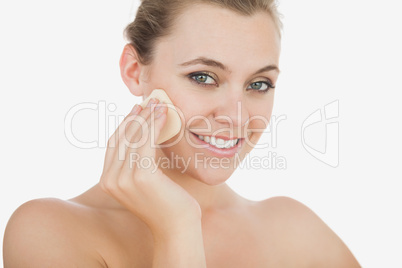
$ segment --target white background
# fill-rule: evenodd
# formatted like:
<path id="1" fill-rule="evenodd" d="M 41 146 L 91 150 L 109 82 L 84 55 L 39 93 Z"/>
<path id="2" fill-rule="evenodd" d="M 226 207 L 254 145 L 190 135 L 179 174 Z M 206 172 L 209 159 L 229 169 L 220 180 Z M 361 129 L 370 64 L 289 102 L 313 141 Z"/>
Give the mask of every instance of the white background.
<path id="1" fill-rule="evenodd" d="M 317 0 L 297 1 L 281 1 L 280 10 L 284 15 L 285 29 L 280 67 L 282 71 L 276 92 L 274 114 L 287 116 L 277 127 L 277 147 L 271 150 L 286 158 L 287 166 L 286 170 L 238 170 L 229 181 L 230 185 L 243 196 L 257 200 L 279 195 L 289 196 L 304 203 L 319 215 L 346 243 L 363 267 L 401 267 L 402 236 L 401 151 L 401 71 L 401 10 L 396 1 Z M 14 210 L 23 203 L 34 198 L 51 197 L 68 199 L 81 193 L 96 183 L 102 171 L 105 148 L 79 149 L 70 144 L 64 135 L 64 118 L 71 107 L 82 102 L 116 104 L 117 110 L 107 115 L 125 115 L 139 99 L 131 96 L 119 76 L 118 59 L 125 43 L 122 34 L 123 28 L 132 18 L 137 2 L 126 1 L 48 1 L 3 1 L 0 5 L 0 154 L 1 158 L 0 179 L 0 233 L 4 232 L 5 225 Z M 303 147 L 301 140 L 301 127 L 304 120 L 313 112 L 336 100 L 339 102 L 339 165 L 336 169 L 313 158 Z M 96 140 L 98 130 L 96 111 L 87 111 L 74 118 L 74 132 L 81 140 Z M 316 138 L 314 147 L 324 144 L 325 130 L 319 124 L 311 134 Z M 263 155 L 268 151 L 258 150 L 256 154 Z"/>

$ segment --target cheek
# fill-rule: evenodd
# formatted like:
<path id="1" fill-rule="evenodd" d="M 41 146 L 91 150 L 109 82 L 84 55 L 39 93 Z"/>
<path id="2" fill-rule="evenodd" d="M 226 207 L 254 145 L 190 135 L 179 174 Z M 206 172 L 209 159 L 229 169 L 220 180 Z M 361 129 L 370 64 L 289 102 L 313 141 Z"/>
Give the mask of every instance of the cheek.
<path id="1" fill-rule="evenodd" d="M 254 134 L 259 134 L 258 137 L 261 136 L 262 132 L 269 126 L 269 123 L 271 118 L 273 107 L 273 97 L 268 100 L 263 102 L 260 103 L 262 104 L 255 104 L 249 109 L 250 113 L 250 121 L 248 126 L 248 130 L 254 132 L 256 133 Z"/>
<path id="2" fill-rule="evenodd" d="M 203 94 L 205 95 L 195 93 L 190 90 L 183 89 L 181 90 L 173 90 L 167 95 L 171 95 L 172 101 L 175 105 L 178 110 L 180 110 L 180 113 L 185 116 L 185 120 L 188 121 L 192 119 L 194 121 L 196 118 L 209 116 L 208 115 L 210 111 L 209 107 L 213 107 L 211 101 L 211 97 L 207 94 Z"/>
<path id="3" fill-rule="evenodd" d="M 158 63 L 158 65 L 152 65 L 147 72 L 146 79 L 140 80 L 143 84 L 144 94 L 149 93 L 156 89 L 163 89 L 168 95 L 170 99 L 174 102 L 173 96 L 176 90 L 177 86 L 174 80 L 174 75 L 170 72 L 168 67 Z"/>
<path id="4" fill-rule="evenodd" d="M 253 136 L 252 140 L 253 139 L 259 139 L 262 134 L 266 129 L 268 126 L 269 122 L 269 118 L 259 116 L 251 119 L 250 118 L 250 122 L 248 126 L 248 132 L 251 132 Z"/>

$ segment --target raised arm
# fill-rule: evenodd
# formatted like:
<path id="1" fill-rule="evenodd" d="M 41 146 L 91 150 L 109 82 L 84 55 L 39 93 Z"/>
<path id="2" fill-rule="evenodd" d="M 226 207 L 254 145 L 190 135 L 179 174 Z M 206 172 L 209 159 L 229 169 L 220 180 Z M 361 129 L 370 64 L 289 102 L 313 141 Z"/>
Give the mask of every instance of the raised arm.
<path id="1" fill-rule="evenodd" d="M 187 267 L 198 268 L 206 267 L 205 257 L 201 226 L 201 209 L 196 200 L 180 186 L 175 183 L 159 169 L 155 168 L 155 145 L 151 142 L 157 140 L 161 129 L 166 122 L 167 106 L 161 106 L 158 110 L 153 110 L 159 101 L 155 100 L 143 109 L 138 104 L 125 119 L 109 140 L 105 160 L 104 170 L 101 177 L 100 184 L 103 190 L 115 199 L 127 209 L 145 222 L 153 234 L 154 242 L 154 251 L 153 268 L 189 268 Z M 142 158 L 151 161 L 153 165 L 141 166 Z M 145 145 L 140 146 L 132 142 L 141 140 L 146 137 Z M 130 161 L 135 154 L 136 162 Z M 155 139 L 150 139 L 153 134 Z"/>

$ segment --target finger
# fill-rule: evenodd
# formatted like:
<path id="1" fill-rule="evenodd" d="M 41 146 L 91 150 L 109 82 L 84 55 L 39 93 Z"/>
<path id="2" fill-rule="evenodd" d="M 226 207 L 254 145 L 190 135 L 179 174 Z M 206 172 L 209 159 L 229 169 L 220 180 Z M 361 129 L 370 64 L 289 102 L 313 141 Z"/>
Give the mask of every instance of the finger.
<path id="1" fill-rule="evenodd" d="M 125 163 L 123 168 L 131 168 L 134 174 L 136 168 L 141 168 L 141 172 L 148 170 L 147 174 L 151 173 L 148 171 L 154 171 L 156 167 L 155 154 L 156 142 L 160 134 L 162 129 L 166 122 L 167 106 L 166 104 L 159 104 L 149 118 L 145 124 L 146 128 L 144 128 L 144 137 L 146 137 L 145 144 L 144 144 L 138 148 L 130 148 L 128 149 L 126 157 L 129 161 Z"/>
<path id="2" fill-rule="evenodd" d="M 144 146 L 144 149 L 143 154 L 154 158 L 155 156 L 155 148 L 157 148 L 157 142 L 163 127 L 166 123 L 167 119 L 167 105 L 168 104 L 162 103 L 157 106 L 156 105 L 155 111 L 151 114 L 150 121 L 150 127 L 148 135 L 148 141 L 147 145 L 150 145 L 148 146 Z"/>
<path id="3" fill-rule="evenodd" d="M 124 142 L 126 138 L 126 129 L 132 126 L 133 122 L 137 117 L 137 121 L 141 121 L 141 118 L 144 122 L 144 118 L 139 116 L 142 112 L 142 116 L 148 116 L 148 112 L 143 113 L 143 109 L 140 105 L 136 104 L 128 115 L 127 115 L 111 137 L 108 142 L 108 146 L 105 158 L 105 164 L 103 173 L 101 177 L 101 185 L 105 186 L 106 185 L 113 187 L 113 186 L 117 185 L 117 181 L 121 174 L 121 168 L 124 162 L 124 158 L 119 158 L 119 154 L 118 152 L 123 150 L 125 153 Z"/>
<path id="4" fill-rule="evenodd" d="M 128 148 L 136 149 L 140 147 L 145 144 L 146 138 L 146 130 L 147 126 L 146 122 L 155 106 L 158 101 L 157 99 L 152 99 L 145 108 L 139 113 L 134 116 L 132 115 L 126 118 L 124 124 L 122 123 L 118 132 L 119 139 L 115 148 L 112 158 L 113 163 L 110 168 L 113 174 L 118 174 L 123 167 L 124 163 L 129 160 L 127 156 L 127 152 Z"/>
<path id="5" fill-rule="evenodd" d="M 140 116 L 145 120 L 143 120 L 135 117 L 131 120 L 130 124 L 128 124 L 124 134 L 125 136 L 126 142 L 127 140 L 126 144 L 129 142 L 135 142 L 135 140 L 133 140 L 133 136 L 137 134 L 139 126 L 145 122 L 149 117 L 152 112 L 159 101 L 158 99 L 151 99 L 148 104 L 139 115 Z"/>
<path id="6" fill-rule="evenodd" d="M 147 126 L 146 122 L 155 106 L 159 101 L 153 98 L 138 116 L 134 117 L 129 120 L 127 125 L 124 130 L 121 131 L 120 136 L 118 150 L 117 154 L 120 160 L 125 160 L 126 158 L 127 149 L 130 147 L 136 149 L 140 147 L 145 144 L 146 135 L 145 135 Z"/>
<path id="7" fill-rule="evenodd" d="M 141 116 L 146 119 L 149 115 L 151 112 L 150 108 L 153 106 L 150 106 L 158 100 L 155 99 L 151 99 L 148 104 L 144 109 L 141 105 L 136 104 L 130 113 L 126 116 L 122 122 L 116 130 L 113 139 L 111 139 L 111 145 L 115 145 L 112 147 L 116 148 L 116 146 L 121 138 L 124 137 L 127 139 L 131 136 L 132 133 L 127 133 L 127 129 L 129 129 L 129 127 L 133 122 L 137 116 Z"/>
<path id="8" fill-rule="evenodd" d="M 157 100 L 153 99 L 149 102 L 149 105 L 143 109 L 139 104 L 133 110 L 123 121 L 118 128 L 114 137 L 113 143 L 113 147 L 111 159 L 117 157 L 120 161 L 124 161 L 127 147 L 130 146 L 130 143 L 133 142 L 133 135 L 136 133 L 143 123 L 150 115 L 152 106 Z"/>
<path id="9" fill-rule="evenodd" d="M 109 139 L 107 144 L 107 148 L 105 156 L 104 166 L 104 170 L 109 168 L 115 154 L 115 150 L 118 144 L 119 137 L 119 133 L 120 133 L 122 128 L 125 128 L 128 123 L 128 120 L 132 120 L 129 118 L 132 118 L 136 116 L 142 111 L 142 107 L 140 105 L 136 104 L 131 111 L 125 118 L 121 124 L 118 127 L 113 134 Z"/>
<path id="10" fill-rule="evenodd" d="M 127 128 L 127 127 L 134 118 L 142 111 L 142 107 L 140 105 L 136 104 L 131 111 L 124 119 L 120 124 L 108 141 L 108 147 L 112 148 L 116 148 L 117 145 L 122 133 L 124 133 L 124 131 L 123 130 Z"/>

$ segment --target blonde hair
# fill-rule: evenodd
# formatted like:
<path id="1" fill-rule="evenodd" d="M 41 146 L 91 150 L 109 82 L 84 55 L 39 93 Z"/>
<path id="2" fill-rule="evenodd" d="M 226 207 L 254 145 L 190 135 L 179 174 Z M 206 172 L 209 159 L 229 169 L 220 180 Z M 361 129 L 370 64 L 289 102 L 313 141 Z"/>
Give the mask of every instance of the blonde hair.
<path id="1" fill-rule="evenodd" d="M 142 64 L 147 65 L 151 63 L 153 59 L 153 54 L 157 40 L 168 35 L 172 32 L 175 20 L 187 7 L 197 3 L 203 3 L 216 5 L 233 11 L 241 15 L 250 16 L 254 14 L 258 11 L 265 11 L 270 15 L 274 22 L 280 37 L 283 26 L 281 20 L 281 14 L 278 12 L 275 0 L 141 0 L 141 4 L 138 9 L 136 15 L 135 20 L 126 27 L 124 31 L 125 38 L 135 49 L 138 55 L 138 59 Z"/>

